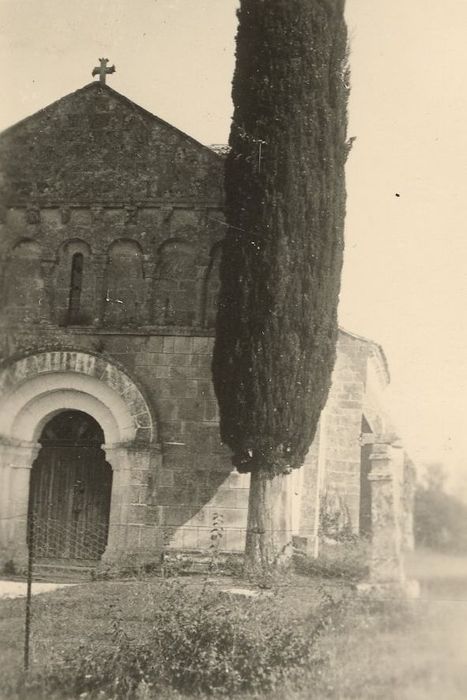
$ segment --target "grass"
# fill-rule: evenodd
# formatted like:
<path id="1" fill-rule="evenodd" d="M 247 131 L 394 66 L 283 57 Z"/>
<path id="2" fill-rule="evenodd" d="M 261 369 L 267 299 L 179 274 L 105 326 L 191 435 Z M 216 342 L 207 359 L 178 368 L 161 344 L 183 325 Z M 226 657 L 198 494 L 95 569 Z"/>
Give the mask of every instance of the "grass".
<path id="1" fill-rule="evenodd" d="M 291 700 L 304 700 L 309 697 L 334 700 L 368 700 L 378 698 L 390 700 L 440 700 L 465 700 L 467 696 L 467 677 L 466 662 L 467 642 L 465 631 L 467 616 L 465 607 L 462 615 L 464 630 L 460 628 L 459 621 L 452 623 L 458 616 L 458 610 L 452 606 L 428 605 L 424 602 L 412 605 L 410 610 L 393 602 L 383 610 L 370 613 L 361 608 L 350 609 L 340 627 L 320 639 L 319 650 L 326 658 L 327 662 L 314 677 L 310 677 L 310 686 L 313 690 L 313 694 L 304 691 L 288 694 Z"/>
<path id="2" fill-rule="evenodd" d="M 32 653 L 34 673 L 48 673 L 47 669 L 55 668 L 63 662 L 63 658 L 91 653 L 103 658 L 113 650 L 115 623 L 131 638 L 144 642 L 154 637 L 153 621 L 158 612 L 158 599 L 166 593 L 162 579 L 151 579 L 146 581 L 102 582 L 81 585 L 47 594 L 43 594 L 33 598 L 33 620 Z M 311 636 L 316 624 L 314 613 L 330 593 L 337 599 L 342 596 L 343 586 L 339 583 L 328 585 L 325 596 L 321 588 L 310 584 L 310 580 L 299 577 L 293 577 L 292 585 L 278 581 L 274 594 L 265 596 L 263 604 L 271 606 L 271 628 L 280 614 L 286 625 L 287 620 L 296 619 L 297 623 L 306 622 Z M 22 674 L 23 632 L 24 626 L 24 599 L 0 601 L 0 656 L 3 668 L 8 669 L 3 675 L 3 688 L 13 685 Z M 185 578 L 182 585 L 187 586 L 189 597 L 195 599 L 202 589 L 203 583 L 202 579 L 191 579 L 187 584 Z M 258 642 L 261 647 L 268 625 L 258 625 Z M 232 585 L 231 581 L 217 579 L 213 588 Z M 236 608 L 244 603 L 233 600 L 224 604 Z M 258 614 L 258 621 L 264 622 L 265 617 Z M 188 624 L 195 618 L 189 615 Z M 185 642 L 182 634 L 181 643 Z"/>
<path id="3" fill-rule="evenodd" d="M 325 629 L 317 641 L 314 651 L 314 661 L 301 677 L 299 686 L 285 684 L 282 688 L 264 695 L 262 700 L 352 700 L 439 700 L 464 700 L 467 696 L 467 561 L 454 557 L 439 557 L 429 552 L 422 552 L 409 560 L 410 575 L 417 573 L 422 583 L 422 599 L 408 605 L 396 598 L 380 602 L 351 596 L 347 606 Z M 35 668 L 44 668 L 54 656 L 89 645 L 89 640 L 104 646 L 109 644 L 111 618 L 118 617 L 130 633 L 143 635 L 150 624 L 150 600 L 157 595 L 160 580 L 142 581 L 93 583 L 38 596 L 34 601 L 33 659 Z M 337 597 L 350 588 L 329 579 L 324 582 L 310 577 L 294 576 L 289 585 L 283 585 L 277 603 L 286 615 L 307 617 L 314 614 L 325 590 Z M 24 600 L 0 601 L 0 656 L 4 679 L 18 677 L 21 673 Z M 194 594 L 202 584 L 198 578 L 188 583 Z"/>
<path id="4" fill-rule="evenodd" d="M 413 553 L 407 558 L 406 567 L 408 576 L 418 579 L 421 585 L 421 598 L 409 603 L 396 599 L 389 599 L 378 604 L 364 599 L 352 601 L 337 625 L 320 638 L 317 651 L 327 662 L 305 680 L 305 689 L 298 692 L 288 692 L 275 696 L 275 700 L 306 700 L 311 697 L 321 700 L 449 700 L 466 700 L 467 694 L 467 558 L 442 555 L 426 550 Z"/>
<path id="5" fill-rule="evenodd" d="M 431 591 L 431 598 L 436 598 L 438 594 L 445 598 L 446 592 L 450 595 L 455 595 L 457 589 L 461 597 L 465 597 L 467 576 L 467 557 L 447 554 L 425 549 L 417 549 L 417 551 L 410 554 L 407 559 L 407 568 L 410 576 L 420 581 L 426 589 Z"/>

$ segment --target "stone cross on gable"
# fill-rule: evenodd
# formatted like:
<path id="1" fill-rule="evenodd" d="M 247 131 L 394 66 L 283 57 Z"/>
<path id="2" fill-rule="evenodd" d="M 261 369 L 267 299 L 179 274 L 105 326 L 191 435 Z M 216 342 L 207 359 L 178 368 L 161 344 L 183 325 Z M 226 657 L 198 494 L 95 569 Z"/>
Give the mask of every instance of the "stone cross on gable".
<path id="1" fill-rule="evenodd" d="M 115 65 L 108 67 L 107 66 L 109 59 L 105 58 L 100 58 L 100 67 L 94 67 L 92 71 L 92 75 L 93 77 L 98 74 L 101 84 L 106 84 L 106 75 L 114 73 L 116 70 Z"/>

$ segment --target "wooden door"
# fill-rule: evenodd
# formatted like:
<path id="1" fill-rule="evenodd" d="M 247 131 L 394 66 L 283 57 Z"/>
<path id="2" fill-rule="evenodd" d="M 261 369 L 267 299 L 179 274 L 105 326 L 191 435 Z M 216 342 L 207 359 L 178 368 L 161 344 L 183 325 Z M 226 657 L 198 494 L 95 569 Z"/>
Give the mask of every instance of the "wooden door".
<path id="1" fill-rule="evenodd" d="M 41 439 L 42 447 L 31 471 L 30 507 L 33 518 L 34 541 L 36 556 L 57 559 L 73 559 L 96 560 L 102 556 L 107 543 L 112 477 L 111 467 L 105 460 L 105 454 L 100 446 L 103 441 L 102 431 L 96 422 L 88 415 L 78 411 L 65 411 L 51 420 L 44 429 Z"/>

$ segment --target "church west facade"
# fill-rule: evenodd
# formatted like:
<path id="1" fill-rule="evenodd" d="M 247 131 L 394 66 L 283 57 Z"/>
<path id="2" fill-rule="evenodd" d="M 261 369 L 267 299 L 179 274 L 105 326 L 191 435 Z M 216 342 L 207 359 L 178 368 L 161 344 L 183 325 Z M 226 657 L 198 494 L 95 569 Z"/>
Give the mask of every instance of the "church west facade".
<path id="1" fill-rule="evenodd" d="M 24 561 L 31 513 L 37 524 L 38 549 L 44 558 L 111 562 L 129 558 L 155 561 L 164 547 L 198 551 L 208 548 L 214 514 L 223 516 L 223 549 L 236 553 L 244 546 L 249 477 L 232 471 L 228 450 L 219 441 L 217 405 L 210 370 L 219 279 L 218 269 L 225 224 L 223 212 L 223 157 L 142 109 L 101 82 L 83 87 L 0 134 L 1 184 L 0 233 L 1 292 L 0 439 L 0 556 L 3 561 Z M 352 530 L 367 533 L 371 527 L 368 448 L 374 435 L 389 430 L 382 397 L 389 378 L 385 357 L 379 345 L 341 330 L 331 393 L 307 461 L 290 482 L 293 507 L 291 533 L 310 545 L 317 532 L 318 493 L 336 495 L 345 505 Z"/>

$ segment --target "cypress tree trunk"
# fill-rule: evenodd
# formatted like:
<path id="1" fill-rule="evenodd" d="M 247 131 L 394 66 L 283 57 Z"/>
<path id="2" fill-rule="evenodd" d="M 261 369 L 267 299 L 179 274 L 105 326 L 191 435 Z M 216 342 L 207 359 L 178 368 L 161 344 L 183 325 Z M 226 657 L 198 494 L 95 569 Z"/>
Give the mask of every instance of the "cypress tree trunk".
<path id="1" fill-rule="evenodd" d="M 233 462 L 240 471 L 252 472 L 246 560 L 272 563 L 283 546 L 272 533 L 289 520 L 282 511 L 289 499 L 276 497 L 283 489 L 288 471 L 301 466 L 314 436 L 320 414 L 328 395 L 337 339 L 337 310 L 343 250 L 343 227 L 345 212 L 346 111 L 348 91 L 346 83 L 347 34 L 343 16 L 344 0 L 240 0 L 237 57 L 233 86 L 234 115 L 230 137 L 231 150 L 226 162 L 226 215 L 229 226 L 221 263 L 221 286 L 213 362 L 213 378 L 221 412 L 221 438 L 233 450 Z"/>
<path id="2" fill-rule="evenodd" d="M 291 501 L 292 493 L 289 485 L 290 475 L 285 474 L 271 475 L 267 470 L 255 469 L 251 474 L 245 556 L 245 569 L 253 571 L 259 567 L 264 570 L 268 570 L 286 562 L 291 553 Z"/>

